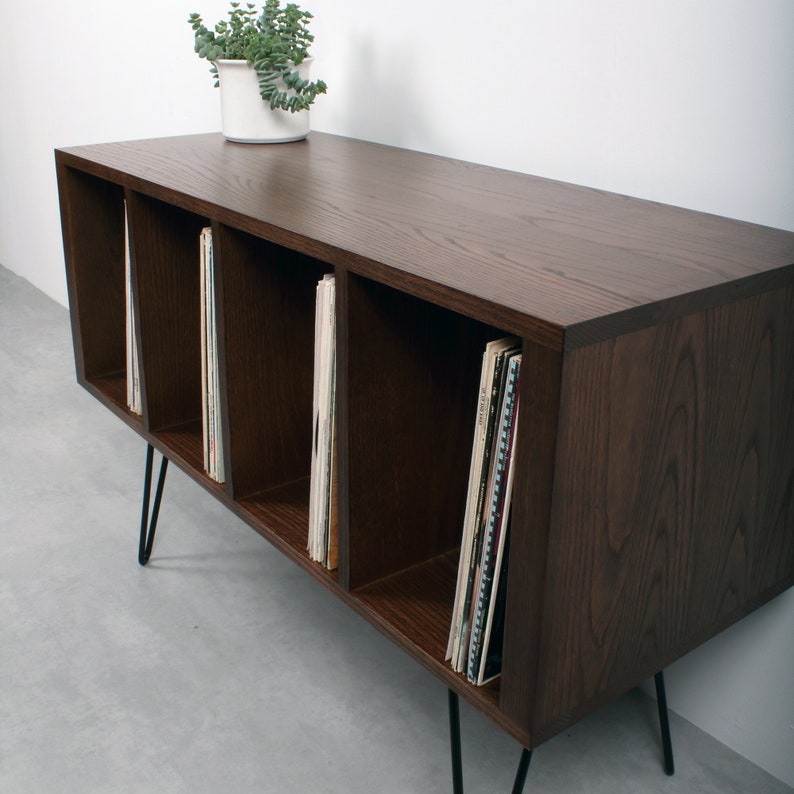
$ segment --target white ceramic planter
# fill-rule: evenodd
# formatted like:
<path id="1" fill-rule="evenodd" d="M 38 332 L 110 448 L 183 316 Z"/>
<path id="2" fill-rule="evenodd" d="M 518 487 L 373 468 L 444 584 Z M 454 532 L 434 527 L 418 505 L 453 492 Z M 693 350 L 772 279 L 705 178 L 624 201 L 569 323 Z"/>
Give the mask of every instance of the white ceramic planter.
<path id="1" fill-rule="evenodd" d="M 257 77 L 253 67 L 243 60 L 219 60 L 215 62 L 218 72 L 220 86 L 222 118 L 222 133 L 227 140 L 244 143 L 280 143 L 301 140 L 308 135 L 310 127 L 309 110 L 293 113 L 279 109 L 271 110 L 267 102 L 263 101 L 260 95 Z M 312 59 L 306 59 L 298 68 L 301 78 L 306 80 Z M 283 90 L 283 81 L 279 87 Z"/>

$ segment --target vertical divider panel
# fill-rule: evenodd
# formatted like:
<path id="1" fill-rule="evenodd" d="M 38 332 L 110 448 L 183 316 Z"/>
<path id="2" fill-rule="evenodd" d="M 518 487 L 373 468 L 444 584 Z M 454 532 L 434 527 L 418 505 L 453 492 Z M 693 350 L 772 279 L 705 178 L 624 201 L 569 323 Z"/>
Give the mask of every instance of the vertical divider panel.
<path id="1" fill-rule="evenodd" d="M 484 342 L 500 333 L 471 319 L 352 274 L 347 280 L 343 307 L 346 317 L 341 344 L 346 383 L 342 394 L 345 407 L 340 417 L 341 432 L 345 438 L 341 472 L 349 478 L 341 493 L 340 537 L 347 539 L 340 552 L 340 581 L 352 590 L 457 548 L 460 542 Z"/>
<path id="2" fill-rule="evenodd" d="M 122 187 L 59 163 L 58 176 L 70 310 L 78 378 L 82 381 L 125 370 L 124 208 Z"/>
<path id="3" fill-rule="evenodd" d="M 217 311 L 223 407 L 225 458 L 227 462 L 227 485 L 233 498 L 238 500 L 301 479 L 310 475 L 312 412 L 315 298 L 317 282 L 332 268 L 306 256 L 221 224 L 213 225 Z"/>
<path id="4" fill-rule="evenodd" d="M 129 190 L 127 198 L 136 327 L 138 336 L 140 378 L 146 430 L 153 432 L 198 422 L 200 433 L 201 402 L 200 275 L 199 240 L 202 227 L 208 224 L 206 219 L 174 206 Z"/>
<path id="5" fill-rule="evenodd" d="M 563 354 L 524 339 L 522 352 L 520 412 L 512 500 L 512 511 L 503 654 L 503 669 L 500 690 L 500 705 L 505 714 L 527 731 L 531 731 L 535 698 L 542 618 L 549 525 L 551 514 Z"/>

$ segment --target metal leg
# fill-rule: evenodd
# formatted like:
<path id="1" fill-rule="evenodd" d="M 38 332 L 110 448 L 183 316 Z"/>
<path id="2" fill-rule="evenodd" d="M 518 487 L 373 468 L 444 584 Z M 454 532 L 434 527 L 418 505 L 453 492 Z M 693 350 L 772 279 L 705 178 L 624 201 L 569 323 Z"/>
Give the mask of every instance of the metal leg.
<path id="1" fill-rule="evenodd" d="M 524 787 L 531 759 L 532 755 L 532 751 L 522 747 L 522 753 L 516 775 L 512 792 L 512 794 L 522 794 Z"/>
<path id="2" fill-rule="evenodd" d="M 664 767 L 665 773 L 669 776 L 674 775 L 674 762 L 665 687 L 663 671 L 659 671 L 654 677 L 656 689 L 658 710 L 660 723 L 664 757 Z"/>
<path id="3" fill-rule="evenodd" d="M 462 758 L 460 729 L 459 702 L 457 694 L 450 690 L 448 691 L 453 788 L 453 794 L 463 794 Z M 664 757 L 664 770 L 668 776 L 672 776 L 674 772 L 674 761 L 663 671 L 659 671 L 654 677 L 655 683 Z M 512 794 L 522 794 L 525 784 L 533 751 L 523 748 L 513 787 Z"/>
<path id="4" fill-rule="evenodd" d="M 459 709 L 458 695 L 450 689 L 448 693 L 451 749 L 452 772 L 453 782 L 453 794 L 463 794 L 463 786 L 462 763 Z"/>
<path id="5" fill-rule="evenodd" d="M 463 794 L 462 760 L 459 711 L 459 702 L 457 694 L 449 689 L 448 693 L 451 749 L 452 772 L 453 780 L 453 794 Z M 524 787 L 533 751 L 523 748 L 513 787 L 512 794 L 522 794 Z"/>
<path id="6" fill-rule="evenodd" d="M 154 501 L 150 518 L 149 513 L 154 448 L 148 443 L 146 458 L 144 478 L 144 485 L 138 559 L 140 565 L 146 565 L 150 557 L 156 529 L 164 483 L 167 469 L 168 459 L 163 455 L 155 493 Z"/>

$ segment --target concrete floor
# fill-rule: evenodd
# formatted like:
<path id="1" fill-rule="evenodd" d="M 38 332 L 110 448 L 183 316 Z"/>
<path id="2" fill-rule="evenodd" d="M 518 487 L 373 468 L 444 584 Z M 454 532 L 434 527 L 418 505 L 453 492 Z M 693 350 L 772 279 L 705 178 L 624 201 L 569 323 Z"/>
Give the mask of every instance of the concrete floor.
<path id="1" fill-rule="evenodd" d="M 432 794 L 451 791 L 446 690 L 442 685 L 322 589 L 174 467 L 170 468 L 152 562 L 145 570 L 135 562 L 145 443 L 75 384 L 67 312 L 23 280 L 0 267 L 0 499 L 0 792 L 80 792 L 284 792 Z M 791 789 L 684 720 L 671 713 L 677 772 L 672 779 L 662 773 L 655 703 L 635 690 L 539 748 L 533 756 L 526 792 L 773 794 Z M 509 792 L 521 749 L 506 735 L 462 702 L 461 711 L 466 791 L 482 793 Z"/>

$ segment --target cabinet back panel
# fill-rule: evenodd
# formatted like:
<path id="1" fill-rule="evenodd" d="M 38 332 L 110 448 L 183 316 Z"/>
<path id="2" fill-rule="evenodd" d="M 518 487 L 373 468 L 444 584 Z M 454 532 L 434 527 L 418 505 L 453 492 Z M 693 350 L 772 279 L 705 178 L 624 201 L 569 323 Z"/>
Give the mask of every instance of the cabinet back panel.
<path id="1" fill-rule="evenodd" d="M 59 169 L 59 184 L 70 303 L 78 376 L 86 380 L 125 370 L 125 322 L 124 208 L 122 189 L 117 185 L 62 165 Z"/>
<path id="2" fill-rule="evenodd" d="M 223 412 L 226 423 L 225 444 L 233 497 L 239 499 L 310 475 L 311 451 L 315 297 L 317 282 L 329 268 L 308 257 L 217 223 L 213 234 L 215 257 L 222 383 L 226 385 L 222 395 L 228 404 Z"/>
<path id="3" fill-rule="evenodd" d="M 346 357 L 339 359 L 348 369 L 338 377 L 346 380 L 347 427 L 340 427 L 350 447 L 342 459 L 348 467 L 349 584 L 354 588 L 459 547 L 484 344 L 500 332 L 457 314 L 367 280 L 352 275 L 347 279 L 346 328 L 341 331 L 347 345 Z"/>
<path id="4" fill-rule="evenodd" d="M 200 249 L 199 242 L 201 229 L 208 224 L 206 219 L 135 192 L 128 190 L 127 199 L 140 365 L 140 377 L 146 426 L 150 433 L 201 419 Z"/>

